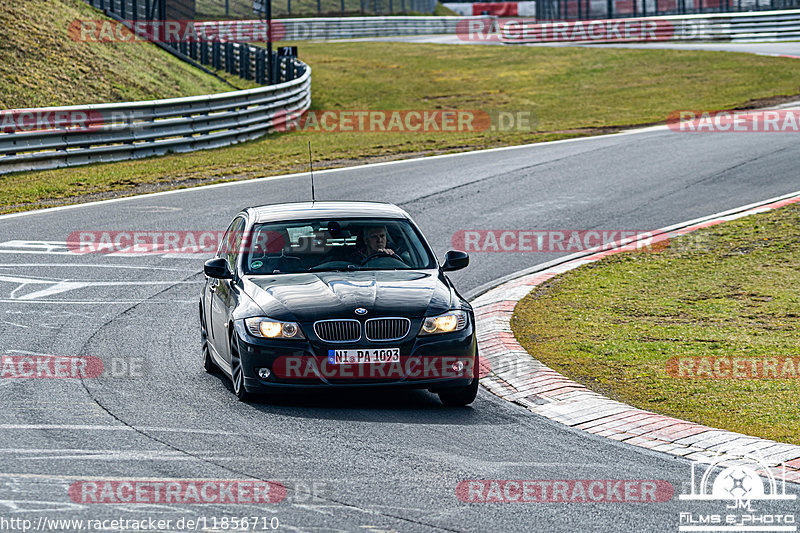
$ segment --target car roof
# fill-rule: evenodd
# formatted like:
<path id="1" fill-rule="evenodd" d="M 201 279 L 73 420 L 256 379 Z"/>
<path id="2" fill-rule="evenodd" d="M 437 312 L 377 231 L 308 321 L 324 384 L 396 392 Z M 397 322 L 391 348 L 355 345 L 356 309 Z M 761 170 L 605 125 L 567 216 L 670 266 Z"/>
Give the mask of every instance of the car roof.
<path id="1" fill-rule="evenodd" d="M 394 204 L 375 202 L 335 201 L 323 201 L 321 202 L 305 202 L 276 204 L 250 207 L 244 210 L 252 215 L 255 223 L 318 218 L 388 218 L 407 219 L 411 217 L 403 210 Z"/>

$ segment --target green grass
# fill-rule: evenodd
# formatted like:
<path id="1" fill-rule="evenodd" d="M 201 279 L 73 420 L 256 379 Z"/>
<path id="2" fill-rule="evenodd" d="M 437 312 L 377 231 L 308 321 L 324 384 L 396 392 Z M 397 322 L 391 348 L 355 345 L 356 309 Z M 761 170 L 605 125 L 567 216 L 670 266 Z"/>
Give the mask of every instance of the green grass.
<path id="1" fill-rule="evenodd" d="M 758 359 L 800 356 L 800 206 L 796 205 L 718 225 L 675 239 L 665 249 L 619 254 L 559 276 L 539 287 L 516 306 L 511 325 L 518 341 L 538 360 L 579 382 L 619 400 L 641 408 L 724 429 L 800 445 L 800 375 L 795 379 L 700 379 L 678 378 L 667 372 L 667 361 L 676 357 L 719 357 Z"/>
<path id="2" fill-rule="evenodd" d="M 195 68 L 153 45 L 145 43 L 130 44 L 126 43 L 101 44 L 74 41 L 68 35 L 68 26 L 72 20 L 96 20 L 105 18 L 101 13 L 79 0 L 0 0 L 0 25 L 3 29 L 0 45 L 0 109 L 108 102 L 186 96 L 234 90 L 229 85 Z M 246 83 L 235 78 L 234 85 L 244 87 Z"/>
<path id="3" fill-rule="evenodd" d="M 315 167 L 327 168 L 365 162 L 527 143 L 608 132 L 630 125 L 663 122 L 672 110 L 735 108 L 756 99 L 800 93 L 800 60 L 741 54 L 697 51 L 431 45 L 392 43 L 305 43 L 300 43 L 300 57 L 312 67 L 313 108 L 318 110 L 447 109 L 496 110 L 531 113 L 533 127 L 525 131 L 362 133 L 293 132 L 277 134 L 229 148 L 127 162 L 0 176 L 0 209 L 5 212 L 79 200 L 77 196 L 105 193 L 130 193 L 307 170 L 306 140 L 313 140 Z"/>

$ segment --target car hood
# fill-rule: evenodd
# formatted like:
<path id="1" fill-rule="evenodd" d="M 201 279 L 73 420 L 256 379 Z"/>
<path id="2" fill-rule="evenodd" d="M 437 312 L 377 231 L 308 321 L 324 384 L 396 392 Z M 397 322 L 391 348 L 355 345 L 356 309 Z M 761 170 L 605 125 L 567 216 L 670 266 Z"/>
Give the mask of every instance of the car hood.
<path id="1" fill-rule="evenodd" d="M 245 290 L 262 309 L 265 315 L 279 320 L 300 321 L 310 321 L 329 318 L 356 318 L 354 310 L 361 307 L 367 310 L 366 317 L 397 316 L 418 317 L 442 313 L 450 309 L 454 296 L 449 284 L 440 278 L 437 270 L 423 271 L 399 271 L 386 271 L 325 272 L 245 277 L 244 284 Z"/>

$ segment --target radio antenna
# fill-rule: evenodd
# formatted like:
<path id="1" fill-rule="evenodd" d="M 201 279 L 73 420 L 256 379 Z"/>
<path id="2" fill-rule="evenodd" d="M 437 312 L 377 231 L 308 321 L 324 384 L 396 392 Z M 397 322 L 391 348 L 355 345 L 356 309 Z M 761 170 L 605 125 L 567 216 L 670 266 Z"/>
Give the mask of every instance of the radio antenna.
<path id="1" fill-rule="evenodd" d="M 309 139 L 308 144 L 309 165 L 310 169 L 311 186 L 312 196 L 312 205 L 315 201 L 315 193 L 313 173 L 313 165 L 311 149 L 311 142 Z"/>

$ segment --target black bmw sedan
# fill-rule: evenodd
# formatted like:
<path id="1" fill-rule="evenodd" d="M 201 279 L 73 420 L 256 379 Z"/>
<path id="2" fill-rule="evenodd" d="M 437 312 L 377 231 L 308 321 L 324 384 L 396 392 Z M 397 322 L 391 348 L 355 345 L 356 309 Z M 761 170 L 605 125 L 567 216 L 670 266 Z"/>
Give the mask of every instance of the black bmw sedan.
<path id="1" fill-rule="evenodd" d="M 211 373 L 221 370 L 231 378 L 236 396 L 243 401 L 256 394 L 279 390 L 322 387 L 406 387 L 427 389 L 438 394 L 444 405 L 462 406 L 471 403 L 477 395 L 479 371 L 472 307 L 459 295 L 445 273 L 466 267 L 469 259 L 465 252 L 448 251 L 441 266 L 420 231 L 405 211 L 391 204 L 360 202 L 311 202 L 254 207 L 243 210 L 233 220 L 220 243 L 216 257 L 205 262 L 206 280 L 199 307 L 204 368 Z"/>

